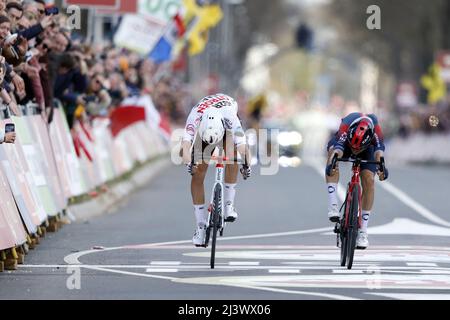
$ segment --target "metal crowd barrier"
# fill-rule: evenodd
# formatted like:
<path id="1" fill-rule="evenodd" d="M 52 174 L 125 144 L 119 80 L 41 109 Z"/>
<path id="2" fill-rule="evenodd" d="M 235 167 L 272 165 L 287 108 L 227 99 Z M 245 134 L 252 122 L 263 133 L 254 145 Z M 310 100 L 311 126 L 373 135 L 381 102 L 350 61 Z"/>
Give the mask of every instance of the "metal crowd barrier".
<path id="1" fill-rule="evenodd" d="M 135 164 L 144 162 L 166 151 L 168 147 L 157 128 L 146 122 L 138 122 L 126 128 L 118 136 L 113 137 L 110 131 L 110 118 L 96 118 L 90 123 L 76 122 L 70 131 L 61 103 L 57 101 L 52 123 L 48 126 L 39 112 L 37 105 L 31 103 L 21 107 L 24 116 L 18 117 L 12 116 L 4 105 L 0 106 L 0 127 L 4 128 L 6 123 L 14 123 L 17 136 L 15 144 L 0 144 L 0 192 L 2 196 L 0 203 L 0 271 L 17 269 L 17 264 L 23 263 L 25 255 L 29 249 L 34 249 L 47 232 L 53 232 L 62 226 L 65 213 L 71 198 L 86 194 L 107 182 L 116 178 L 133 169 Z"/>

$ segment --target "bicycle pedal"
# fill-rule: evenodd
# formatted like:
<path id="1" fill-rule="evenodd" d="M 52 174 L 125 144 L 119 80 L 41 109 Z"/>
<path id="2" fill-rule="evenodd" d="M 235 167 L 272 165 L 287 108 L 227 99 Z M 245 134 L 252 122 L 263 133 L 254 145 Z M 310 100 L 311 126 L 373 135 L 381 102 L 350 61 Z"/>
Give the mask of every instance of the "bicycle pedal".
<path id="1" fill-rule="evenodd" d="M 364 250 L 368 247 L 363 247 L 357 246 L 356 249 L 359 250 Z"/>
<path id="2" fill-rule="evenodd" d="M 330 217 L 329 220 L 333 223 L 338 223 L 340 220 L 340 218 L 338 217 Z"/>
<path id="3" fill-rule="evenodd" d="M 340 226 L 337 224 L 336 223 L 334 230 L 332 231 L 336 234 L 340 234 Z"/>
<path id="4" fill-rule="evenodd" d="M 223 220 L 226 222 L 233 222 L 237 219 L 234 217 L 228 216 L 230 217 L 227 217 Z"/>

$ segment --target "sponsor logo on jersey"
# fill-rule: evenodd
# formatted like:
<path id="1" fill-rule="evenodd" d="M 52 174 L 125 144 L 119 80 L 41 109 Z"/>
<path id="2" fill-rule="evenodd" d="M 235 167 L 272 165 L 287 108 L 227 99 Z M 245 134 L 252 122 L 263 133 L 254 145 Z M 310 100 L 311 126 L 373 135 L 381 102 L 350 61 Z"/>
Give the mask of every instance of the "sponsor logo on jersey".
<path id="1" fill-rule="evenodd" d="M 347 139 L 347 133 L 343 133 L 340 138 L 339 141 L 339 143 L 344 143 Z"/>
<path id="2" fill-rule="evenodd" d="M 225 129 L 230 130 L 232 129 L 233 125 L 232 126 L 232 121 L 228 119 L 224 119 L 224 123 Z"/>
<path id="3" fill-rule="evenodd" d="M 186 131 L 189 135 L 194 136 L 195 134 L 195 129 L 194 125 L 190 124 L 186 126 Z"/>
<path id="4" fill-rule="evenodd" d="M 207 97 L 201 100 L 201 104 L 200 102 L 196 107 L 198 113 L 203 113 L 205 109 L 206 109 L 212 106 L 214 107 L 221 108 L 225 106 L 231 106 L 230 98 L 224 95 L 215 95 L 217 96 L 213 96 Z"/>

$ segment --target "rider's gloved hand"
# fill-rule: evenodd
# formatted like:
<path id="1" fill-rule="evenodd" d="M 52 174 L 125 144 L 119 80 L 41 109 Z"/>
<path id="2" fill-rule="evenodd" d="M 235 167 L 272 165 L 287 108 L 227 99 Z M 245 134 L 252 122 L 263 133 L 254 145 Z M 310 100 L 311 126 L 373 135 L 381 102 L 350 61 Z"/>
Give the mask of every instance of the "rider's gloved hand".
<path id="1" fill-rule="evenodd" d="M 380 181 L 384 181 L 388 179 L 389 176 L 389 172 L 387 168 L 385 167 L 384 166 L 384 170 L 383 172 L 379 171 L 378 172 L 379 177 Z"/>
<path id="2" fill-rule="evenodd" d="M 251 167 L 249 166 L 243 165 L 240 170 L 241 173 L 245 181 L 246 180 L 249 178 L 250 178 L 251 174 Z"/>
<path id="3" fill-rule="evenodd" d="M 192 175 L 194 174 L 197 167 L 197 165 L 190 163 L 188 164 L 186 164 L 187 169 L 188 173 Z"/>
<path id="4" fill-rule="evenodd" d="M 328 161 L 329 161 L 328 165 L 326 166 L 325 175 L 329 177 L 334 176 L 336 172 L 337 173 L 339 169 L 338 167 L 338 163 L 336 162 L 334 170 L 332 166 L 332 161 L 336 156 L 336 158 L 340 158 L 343 156 L 343 152 L 341 150 L 335 149 L 331 154 Z"/>
<path id="5" fill-rule="evenodd" d="M 330 164 L 326 166 L 326 171 L 325 169 L 326 176 L 330 177 L 332 174 L 332 165 Z"/>

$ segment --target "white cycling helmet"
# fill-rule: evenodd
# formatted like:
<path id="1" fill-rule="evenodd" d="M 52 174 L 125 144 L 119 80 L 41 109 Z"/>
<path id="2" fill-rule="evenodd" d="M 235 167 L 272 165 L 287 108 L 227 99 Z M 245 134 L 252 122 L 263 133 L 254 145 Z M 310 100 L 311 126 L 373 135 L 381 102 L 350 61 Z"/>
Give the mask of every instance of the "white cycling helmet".
<path id="1" fill-rule="evenodd" d="M 198 131 L 201 138 L 205 143 L 212 144 L 217 144 L 224 138 L 225 130 L 223 122 L 224 120 L 222 114 L 220 110 L 214 107 L 209 107 L 204 111 L 200 122 Z"/>

